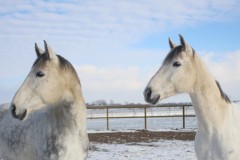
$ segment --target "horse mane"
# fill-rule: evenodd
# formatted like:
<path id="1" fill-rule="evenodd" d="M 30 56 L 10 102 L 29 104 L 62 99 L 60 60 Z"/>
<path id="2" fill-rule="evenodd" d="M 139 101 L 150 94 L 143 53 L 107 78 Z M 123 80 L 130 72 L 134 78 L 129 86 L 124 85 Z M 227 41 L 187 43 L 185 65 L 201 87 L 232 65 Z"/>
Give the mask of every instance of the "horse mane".
<path id="1" fill-rule="evenodd" d="M 231 103 L 231 101 L 229 97 L 224 93 L 221 87 L 219 82 L 217 80 L 215 81 L 220 92 L 222 99 L 226 101 L 227 103 Z"/>
<path id="2" fill-rule="evenodd" d="M 171 50 L 166 57 L 163 62 L 165 64 L 171 62 L 172 60 L 180 55 L 181 55 L 181 54 L 183 50 L 184 49 L 182 45 L 180 45 L 176 47 Z M 192 47 L 193 55 L 194 56 L 195 55 L 195 51 Z"/>
<path id="3" fill-rule="evenodd" d="M 48 54 L 41 54 L 35 61 L 33 64 L 32 68 L 43 67 L 46 65 L 47 60 L 49 60 L 48 56 L 46 55 Z"/>
<path id="4" fill-rule="evenodd" d="M 163 62 L 165 64 L 170 62 L 170 60 L 171 62 L 173 58 L 174 60 L 174 58 L 179 56 L 182 52 L 181 52 L 183 48 L 184 47 L 180 45 L 176 47 L 171 50 L 166 57 Z"/>
<path id="5" fill-rule="evenodd" d="M 68 60 L 63 57 L 59 55 L 56 55 L 58 59 L 59 65 L 59 67 L 63 70 L 70 70 L 76 78 L 80 85 L 80 81 L 79 79 L 76 71 L 73 66 Z M 35 61 L 32 67 L 33 68 L 44 67 L 46 64 L 48 60 L 49 62 L 49 56 L 48 58 L 47 54 L 43 54 L 39 56 Z"/>
<path id="6" fill-rule="evenodd" d="M 166 57 L 163 62 L 165 64 L 170 62 L 175 58 L 181 55 L 183 48 L 183 46 L 181 45 L 178 46 L 172 49 Z M 231 101 L 229 97 L 224 93 L 218 81 L 216 79 L 216 83 L 221 95 L 222 99 L 228 103 L 231 103 Z M 195 55 L 195 51 L 192 47 L 193 55 L 193 56 Z"/>

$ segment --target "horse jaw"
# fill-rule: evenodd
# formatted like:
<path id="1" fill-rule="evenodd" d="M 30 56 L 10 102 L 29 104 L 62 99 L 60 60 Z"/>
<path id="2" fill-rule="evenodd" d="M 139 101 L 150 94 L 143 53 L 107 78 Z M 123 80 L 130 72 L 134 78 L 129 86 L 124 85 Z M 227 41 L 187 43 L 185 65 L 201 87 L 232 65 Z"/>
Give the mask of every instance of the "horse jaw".
<path id="1" fill-rule="evenodd" d="M 169 77 L 168 75 L 166 76 L 161 76 L 159 75 L 164 75 L 167 68 L 168 67 L 161 67 L 153 77 L 148 84 L 145 89 L 144 92 L 145 101 L 149 103 L 154 104 L 158 103 L 158 101 L 160 101 L 169 97 L 176 95 L 176 91 L 173 83 L 169 83 L 170 80 L 165 77 Z"/>
<path id="2" fill-rule="evenodd" d="M 34 111 L 40 109 L 44 104 L 41 102 L 37 101 L 25 104 L 20 101 L 19 101 L 14 98 L 11 103 L 10 110 L 11 113 L 14 119 L 15 118 L 21 120 L 25 120 L 27 119 L 29 114 L 30 114 Z"/>

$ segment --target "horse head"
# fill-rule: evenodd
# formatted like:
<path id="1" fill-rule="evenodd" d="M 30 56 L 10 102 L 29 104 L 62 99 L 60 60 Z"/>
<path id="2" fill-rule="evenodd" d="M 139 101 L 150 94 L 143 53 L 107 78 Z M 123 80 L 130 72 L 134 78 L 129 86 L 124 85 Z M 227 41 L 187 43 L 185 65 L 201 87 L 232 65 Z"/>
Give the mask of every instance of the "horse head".
<path id="1" fill-rule="evenodd" d="M 180 34 L 180 39 L 181 45 L 176 46 L 178 45 L 174 44 L 169 38 L 170 51 L 164 60 L 162 65 L 155 75 L 152 78 L 148 84 L 144 91 L 144 95 L 146 102 L 150 103 L 155 104 L 160 100 L 174 95 L 178 93 L 188 93 L 192 91 L 192 88 L 194 84 L 195 78 L 195 72 L 193 60 L 194 58 L 194 51 L 187 43 L 181 35 Z"/>
<path id="2" fill-rule="evenodd" d="M 37 58 L 32 67 L 30 72 L 21 86 L 16 93 L 11 103 L 11 107 L 10 107 L 13 117 L 22 120 L 30 113 L 35 110 L 47 107 L 53 107 L 60 104 L 63 105 L 72 103 L 74 99 L 74 88 L 80 87 L 80 82 L 76 73 L 72 65 L 67 60 L 60 56 L 55 54 L 52 50 L 47 44 L 44 40 L 45 51 L 41 50 L 35 43 L 35 49 L 37 56 Z"/>

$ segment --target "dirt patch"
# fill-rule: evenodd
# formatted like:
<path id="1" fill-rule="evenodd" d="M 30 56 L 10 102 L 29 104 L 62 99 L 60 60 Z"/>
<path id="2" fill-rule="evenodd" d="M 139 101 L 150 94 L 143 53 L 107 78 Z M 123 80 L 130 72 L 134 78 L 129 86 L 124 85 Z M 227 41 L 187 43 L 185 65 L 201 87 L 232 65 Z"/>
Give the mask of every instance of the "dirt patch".
<path id="1" fill-rule="evenodd" d="M 138 131 L 130 132 L 118 132 L 98 133 L 88 133 L 90 142 L 107 143 L 111 144 L 115 143 L 120 144 L 132 143 L 145 142 L 151 142 L 163 139 L 173 140 L 171 139 L 180 140 L 194 140 L 195 134 L 197 133 L 193 132 L 175 131 L 154 131 L 140 130 L 136 130 Z"/>

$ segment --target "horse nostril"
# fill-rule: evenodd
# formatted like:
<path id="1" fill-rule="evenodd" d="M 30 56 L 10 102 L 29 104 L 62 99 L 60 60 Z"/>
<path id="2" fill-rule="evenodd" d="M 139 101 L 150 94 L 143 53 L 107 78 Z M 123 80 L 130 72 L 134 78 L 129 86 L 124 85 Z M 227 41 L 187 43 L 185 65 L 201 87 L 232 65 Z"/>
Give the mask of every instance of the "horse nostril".
<path id="1" fill-rule="evenodd" d="M 13 103 L 11 106 L 11 112 L 14 118 L 16 118 L 17 117 L 16 112 L 16 107 Z"/>
<path id="2" fill-rule="evenodd" d="M 149 100 L 151 97 L 152 92 L 150 88 L 147 88 L 145 91 L 145 97 L 146 101 L 150 101 Z"/>
<path id="3" fill-rule="evenodd" d="M 27 110 L 24 110 L 24 112 L 20 114 L 17 114 L 16 112 L 16 108 L 15 104 L 12 104 L 11 107 L 11 112 L 13 117 L 17 119 L 23 120 L 26 116 L 27 114 Z"/>
<path id="4" fill-rule="evenodd" d="M 160 99 L 160 94 L 158 95 L 153 96 L 152 93 L 152 89 L 150 88 L 146 88 L 144 92 L 145 100 L 147 102 L 155 105 Z"/>

